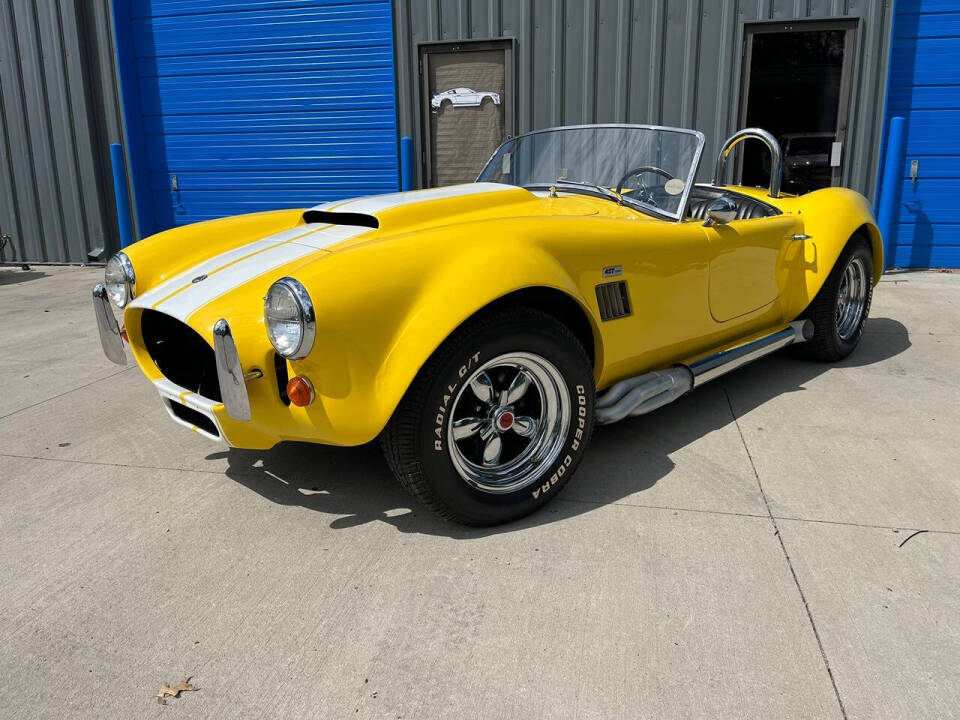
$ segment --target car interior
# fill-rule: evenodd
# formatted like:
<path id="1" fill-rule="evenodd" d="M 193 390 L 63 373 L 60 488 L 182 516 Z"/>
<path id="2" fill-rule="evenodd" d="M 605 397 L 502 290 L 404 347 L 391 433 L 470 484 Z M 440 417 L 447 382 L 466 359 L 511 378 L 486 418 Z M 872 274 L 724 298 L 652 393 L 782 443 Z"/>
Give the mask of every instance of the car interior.
<path id="1" fill-rule="evenodd" d="M 706 220 L 708 207 L 715 199 L 725 196 L 734 202 L 737 208 L 736 220 L 768 217 L 782 214 L 778 209 L 764 202 L 748 196 L 733 192 L 726 188 L 719 188 L 707 185 L 694 185 L 690 192 L 685 218 L 700 220 Z"/>

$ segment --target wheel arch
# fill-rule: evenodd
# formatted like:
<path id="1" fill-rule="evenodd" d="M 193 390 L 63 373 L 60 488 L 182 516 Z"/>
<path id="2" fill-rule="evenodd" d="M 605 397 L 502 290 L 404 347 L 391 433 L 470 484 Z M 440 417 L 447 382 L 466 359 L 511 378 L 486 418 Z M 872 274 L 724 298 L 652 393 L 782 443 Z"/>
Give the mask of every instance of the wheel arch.
<path id="1" fill-rule="evenodd" d="M 602 336 L 593 318 L 580 301 L 566 291 L 547 285 L 531 285 L 508 291 L 484 304 L 458 322 L 423 356 L 422 361 L 410 377 L 404 388 L 404 394 L 432 356 L 440 351 L 445 342 L 462 328 L 482 317 L 508 308 L 525 307 L 538 310 L 554 318 L 572 332 L 584 348 L 596 377 L 603 365 L 603 349 Z"/>
<path id="2" fill-rule="evenodd" d="M 871 222 L 865 222 L 856 229 L 851 235 L 850 240 L 857 236 L 864 237 L 870 244 L 874 261 L 873 274 L 873 284 L 875 285 L 879 282 L 884 270 L 884 252 L 882 236 L 877 225 Z"/>
<path id="3" fill-rule="evenodd" d="M 462 323 L 461 326 L 483 315 L 510 307 L 528 307 L 539 310 L 553 317 L 572 332 L 584 348 L 594 370 L 603 365 L 602 348 L 602 338 L 588 311 L 573 297 L 564 291 L 546 286 L 530 286 L 510 292 L 492 301 L 479 309 Z"/>
<path id="4" fill-rule="evenodd" d="M 803 232 L 809 236 L 795 260 L 798 280 L 782 298 L 784 312 L 790 318 L 799 317 L 813 301 L 851 240 L 859 236 L 867 240 L 870 245 L 874 260 L 873 285 L 879 282 L 884 266 L 884 258 L 882 238 L 867 199 L 855 191 L 844 188 L 832 187 L 819 190 L 797 199 L 796 208 L 803 221 Z"/>
<path id="5" fill-rule="evenodd" d="M 500 295 L 482 305 L 455 324 L 426 352 L 422 353 L 422 360 L 413 372 L 408 375 L 402 389 L 392 404 L 391 415 L 431 358 L 442 349 L 445 342 L 462 328 L 481 317 L 507 308 L 526 307 L 538 310 L 553 317 L 573 333 L 583 346 L 591 365 L 595 379 L 603 365 L 603 348 L 602 337 L 594 319 L 581 300 L 575 297 L 568 291 L 549 285 L 535 284 L 505 291 Z M 385 424 L 389 416 L 383 419 Z"/>

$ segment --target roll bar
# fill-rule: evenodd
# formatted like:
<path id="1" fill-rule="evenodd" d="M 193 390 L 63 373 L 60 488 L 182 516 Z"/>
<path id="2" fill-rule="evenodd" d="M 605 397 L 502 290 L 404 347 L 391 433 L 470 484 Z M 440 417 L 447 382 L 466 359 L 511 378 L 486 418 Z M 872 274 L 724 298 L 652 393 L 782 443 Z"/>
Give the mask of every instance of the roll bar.
<path id="1" fill-rule="evenodd" d="M 726 141 L 721 149 L 717 159 L 713 185 L 717 187 L 724 187 L 723 177 L 725 162 L 735 146 L 748 139 L 757 139 L 763 141 L 771 155 L 771 168 L 768 195 L 773 198 L 779 198 L 782 175 L 782 153 L 778 142 L 772 134 L 760 128 L 746 128 L 737 132 Z"/>

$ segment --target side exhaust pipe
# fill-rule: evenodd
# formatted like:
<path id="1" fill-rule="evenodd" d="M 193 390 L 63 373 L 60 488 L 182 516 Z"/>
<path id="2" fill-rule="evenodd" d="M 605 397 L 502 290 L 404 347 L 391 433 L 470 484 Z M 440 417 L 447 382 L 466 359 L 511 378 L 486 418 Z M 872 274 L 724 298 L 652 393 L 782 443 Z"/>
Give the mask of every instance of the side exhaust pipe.
<path id="1" fill-rule="evenodd" d="M 677 365 L 671 369 L 654 371 L 618 382 L 596 400 L 595 420 L 599 424 L 611 424 L 629 416 L 645 414 L 671 402 L 693 389 L 759 358 L 795 343 L 810 340 L 813 335 L 813 324 L 808 320 L 791 322 L 788 327 L 771 334 L 744 344 L 712 353 L 702 359 Z"/>
<path id="2" fill-rule="evenodd" d="M 813 325 L 810 320 L 792 322 L 784 329 L 740 346 L 714 353 L 698 361 L 687 364 L 694 376 L 694 387 L 698 387 L 705 383 L 757 359 L 792 344 L 809 340 L 813 337 Z"/>
<path id="3" fill-rule="evenodd" d="M 600 424 L 611 424 L 631 415 L 644 414 L 667 404 L 680 397 L 693 388 L 694 380 L 691 370 L 685 366 L 678 366 L 669 370 L 655 371 L 619 382 L 596 400 L 595 421 Z"/>

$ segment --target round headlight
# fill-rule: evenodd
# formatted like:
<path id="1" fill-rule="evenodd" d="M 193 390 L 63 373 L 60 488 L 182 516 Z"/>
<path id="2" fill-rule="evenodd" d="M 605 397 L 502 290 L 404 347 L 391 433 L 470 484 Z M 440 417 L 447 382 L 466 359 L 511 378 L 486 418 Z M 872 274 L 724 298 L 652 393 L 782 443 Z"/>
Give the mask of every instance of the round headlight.
<path id="1" fill-rule="evenodd" d="M 313 306 L 306 289 L 297 281 L 292 278 L 286 277 L 275 282 L 270 288 L 265 299 L 264 312 L 268 336 L 277 353 L 288 359 L 301 359 L 309 353 L 313 346 L 315 333 L 315 318 Z"/>
<path id="2" fill-rule="evenodd" d="M 106 264 L 104 284 L 108 295 L 112 302 L 119 308 L 124 308 L 134 296 L 133 291 L 135 280 L 134 270 L 128 257 L 124 253 L 120 252 L 113 255 Z"/>

